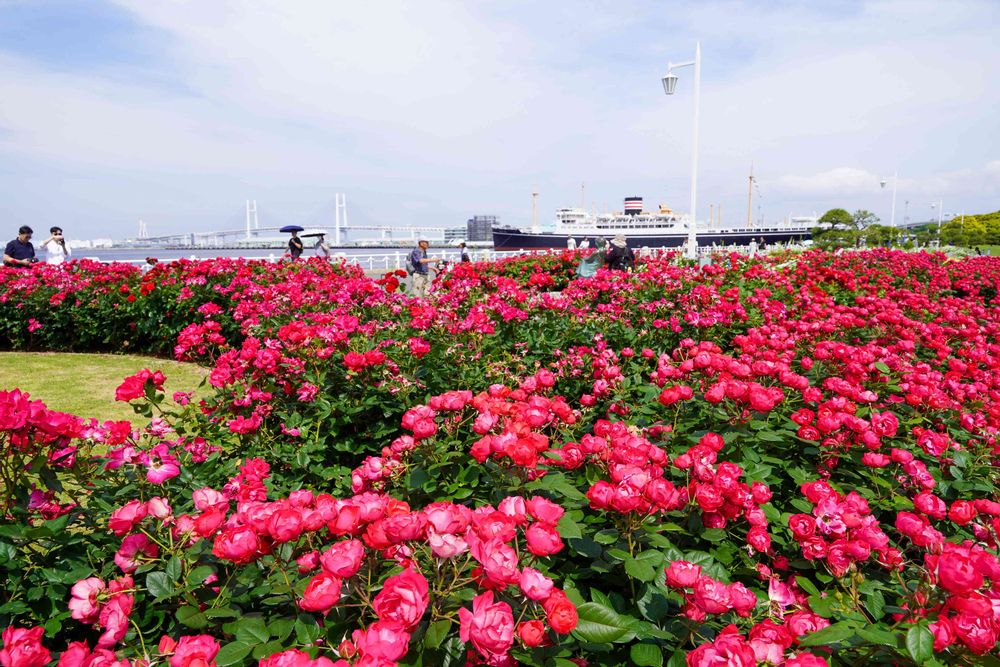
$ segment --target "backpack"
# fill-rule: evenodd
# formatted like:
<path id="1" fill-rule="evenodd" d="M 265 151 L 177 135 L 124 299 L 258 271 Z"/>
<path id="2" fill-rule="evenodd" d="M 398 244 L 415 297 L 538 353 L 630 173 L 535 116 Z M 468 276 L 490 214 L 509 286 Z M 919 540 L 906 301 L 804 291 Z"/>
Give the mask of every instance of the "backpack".
<path id="1" fill-rule="evenodd" d="M 412 261 L 412 259 L 408 254 L 405 265 L 405 269 L 408 275 L 412 276 L 416 272 L 416 268 Z"/>

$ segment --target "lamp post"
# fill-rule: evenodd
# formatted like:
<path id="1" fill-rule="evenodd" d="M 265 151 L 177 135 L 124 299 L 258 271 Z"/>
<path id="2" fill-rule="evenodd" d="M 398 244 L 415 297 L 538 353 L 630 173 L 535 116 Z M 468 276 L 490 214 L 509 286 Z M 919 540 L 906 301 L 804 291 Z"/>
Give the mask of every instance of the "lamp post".
<path id="1" fill-rule="evenodd" d="M 892 202 L 891 211 L 891 219 L 890 226 L 895 227 L 895 218 L 896 200 L 898 176 L 898 171 L 894 173 L 892 178 L 893 184 Z M 881 187 L 884 189 L 887 183 L 886 179 L 883 178 L 880 182 Z"/>
<path id="2" fill-rule="evenodd" d="M 938 212 L 938 229 L 939 237 L 941 229 L 943 217 L 943 200 L 938 200 L 938 202 L 930 204 L 932 209 L 937 208 Z"/>
<path id="3" fill-rule="evenodd" d="M 697 259 L 696 205 L 699 126 L 700 83 L 700 41 L 696 45 L 694 60 L 677 64 L 668 63 L 668 72 L 661 78 L 665 94 L 669 96 L 674 94 L 679 76 L 673 73 L 673 69 L 690 66 L 694 67 L 694 101 L 693 124 L 692 156 L 689 229 L 686 256 L 690 259 Z"/>

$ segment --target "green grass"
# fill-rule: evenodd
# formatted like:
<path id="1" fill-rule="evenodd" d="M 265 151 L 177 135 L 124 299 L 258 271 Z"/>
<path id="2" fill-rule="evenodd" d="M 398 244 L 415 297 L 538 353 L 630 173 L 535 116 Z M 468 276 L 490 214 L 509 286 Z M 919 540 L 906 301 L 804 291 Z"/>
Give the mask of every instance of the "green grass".
<path id="1" fill-rule="evenodd" d="M 122 355 L 2 352 L 0 356 L 0 390 L 19 389 L 29 393 L 33 399 L 42 400 L 51 409 L 89 418 L 145 421 L 136 415 L 127 403 L 115 401 L 115 391 L 123 378 L 146 368 L 162 371 L 167 378 L 165 389 L 168 400 L 174 391 L 194 391 L 209 371 L 196 365 L 134 355 Z"/>

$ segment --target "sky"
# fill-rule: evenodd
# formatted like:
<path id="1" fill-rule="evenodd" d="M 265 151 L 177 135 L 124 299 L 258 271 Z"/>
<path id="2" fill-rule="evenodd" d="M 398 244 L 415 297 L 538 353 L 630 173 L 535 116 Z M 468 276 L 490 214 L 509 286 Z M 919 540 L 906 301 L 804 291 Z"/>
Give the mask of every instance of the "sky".
<path id="1" fill-rule="evenodd" d="M 769 221 L 833 208 L 868 209 L 889 223 L 894 174 L 898 174 L 896 221 L 937 219 L 939 200 L 946 215 L 1000 210 L 1000 41 L 994 38 L 1000 7 L 996 0 L 775 1 L 484 1 L 158 0 L 0 0 L 0 228 L 63 226 L 69 238 L 133 237 L 142 218 L 151 234 L 241 228 L 247 199 L 256 199 L 261 225 L 333 226 L 335 193 L 345 194 L 350 223 L 459 227 L 472 215 L 497 215 L 506 224 L 529 225 L 535 191 L 539 223 L 550 221 L 556 208 L 585 204 L 589 210 L 620 210 L 624 196 L 644 196 L 648 209 L 662 203 L 685 213 L 690 207 L 694 68 L 679 68 L 677 94 L 667 97 L 660 82 L 668 63 L 692 60 L 697 41 L 702 53 L 697 218 L 720 213 L 723 225 L 746 221 L 750 164 L 757 178 L 752 215 Z"/>

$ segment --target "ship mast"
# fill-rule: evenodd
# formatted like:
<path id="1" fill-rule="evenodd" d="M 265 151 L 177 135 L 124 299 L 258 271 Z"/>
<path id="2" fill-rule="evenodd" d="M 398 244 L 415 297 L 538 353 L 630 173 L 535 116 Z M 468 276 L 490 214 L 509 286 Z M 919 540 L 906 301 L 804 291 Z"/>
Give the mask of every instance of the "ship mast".
<path id="1" fill-rule="evenodd" d="M 748 195 L 748 202 L 747 225 L 749 229 L 752 225 L 752 196 L 754 180 L 753 169 L 753 163 L 751 163 L 749 178 Z"/>

